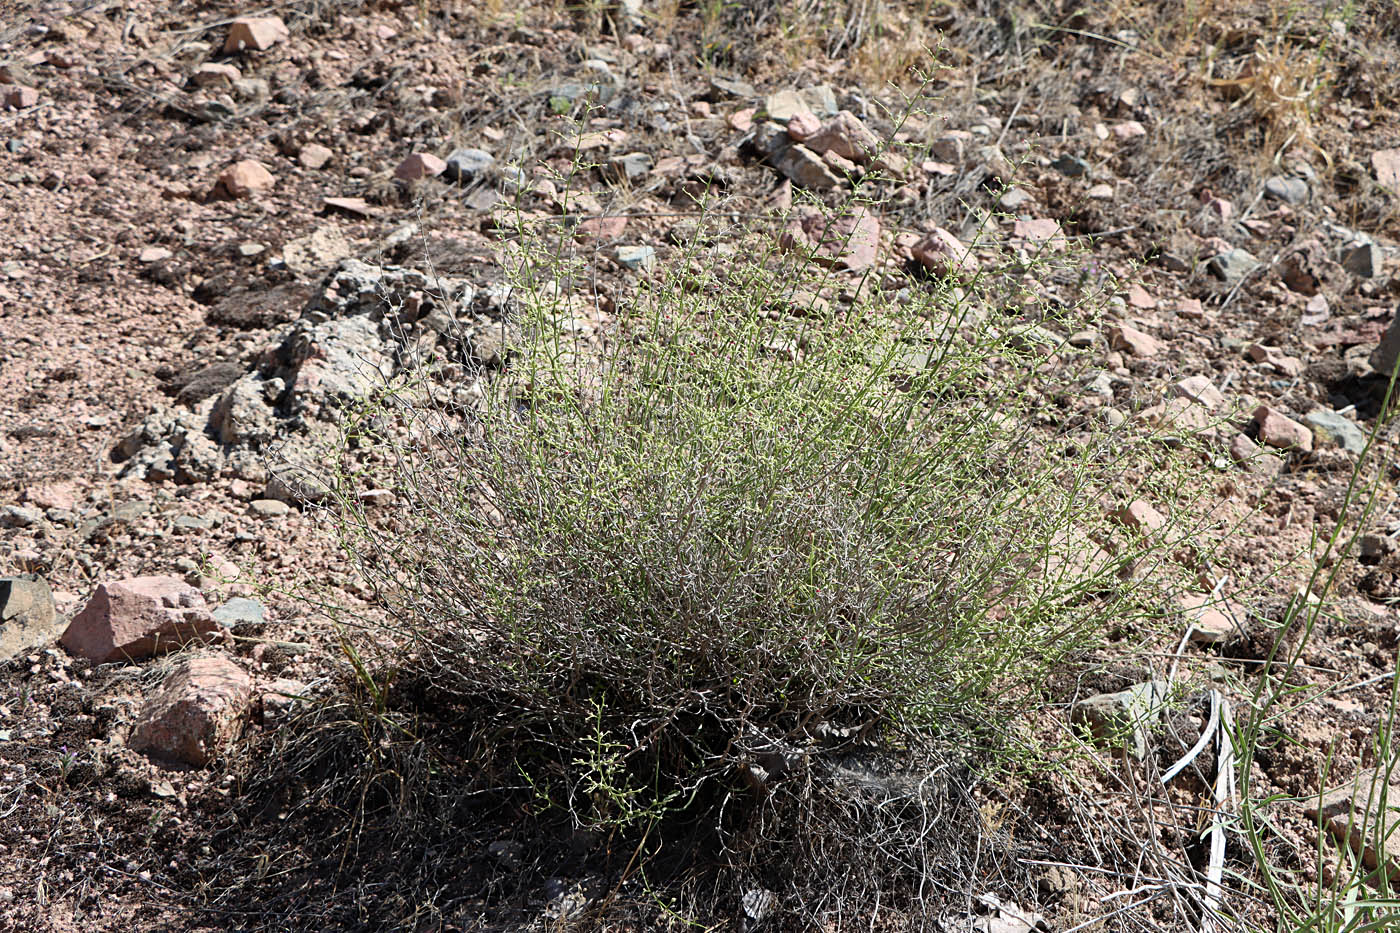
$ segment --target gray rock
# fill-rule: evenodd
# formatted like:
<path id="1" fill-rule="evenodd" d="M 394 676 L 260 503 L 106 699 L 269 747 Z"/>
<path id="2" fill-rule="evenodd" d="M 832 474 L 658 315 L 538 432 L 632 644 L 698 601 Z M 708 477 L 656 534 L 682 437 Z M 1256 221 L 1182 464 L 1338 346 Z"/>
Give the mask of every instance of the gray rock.
<path id="1" fill-rule="evenodd" d="M 250 373 L 239 379 L 224 392 L 210 414 L 210 425 L 221 443 L 230 446 L 244 446 L 258 449 L 271 441 L 277 434 L 275 413 L 266 398 L 265 387 L 266 380 L 257 373 Z"/>
<path id="2" fill-rule="evenodd" d="M 1013 186 L 1006 189 L 999 197 L 998 206 L 1004 210 L 1014 212 L 1027 205 L 1033 201 L 1033 197 L 1021 189 Z"/>
<path id="3" fill-rule="evenodd" d="M 505 322 L 494 322 L 478 325 L 472 332 L 470 340 L 470 348 L 473 359 L 485 366 L 498 368 L 505 365 L 514 348 L 518 347 L 522 339 L 519 328 Z"/>
<path id="4" fill-rule="evenodd" d="M 186 435 L 174 457 L 175 474 L 177 481 L 185 483 L 209 482 L 217 478 L 223 470 L 224 457 L 217 444 L 203 433 Z"/>
<path id="5" fill-rule="evenodd" d="M 487 176 L 495 165 L 495 159 L 491 154 L 483 150 L 475 148 L 460 148 L 455 150 L 448 156 L 444 173 L 446 179 L 464 184 L 474 182 Z"/>
<path id="6" fill-rule="evenodd" d="M 769 156 L 769 162 L 796 185 L 811 190 L 826 190 L 840 185 L 840 179 L 830 169 L 827 163 L 815 153 L 801 145 L 791 145 Z"/>
<path id="7" fill-rule="evenodd" d="M 1335 412 L 1325 409 L 1320 409 L 1307 413 L 1304 418 L 1318 442 L 1328 442 L 1339 446 L 1351 454 L 1358 455 L 1364 450 L 1367 440 L 1367 434 L 1358 424 Z"/>
<path id="8" fill-rule="evenodd" d="M 1054 170 L 1067 177 L 1082 177 L 1090 174 L 1091 168 L 1088 162 L 1081 158 L 1068 154 L 1063 154 L 1054 161 L 1051 166 Z"/>
<path id="9" fill-rule="evenodd" d="M 263 625 L 266 620 L 266 609 L 258 600 L 242 597 L 236 597 L 230 599 L 212 612 L 212 616 L 222 627 L 241 634 L 251 627 Z M 285 505 L 279 501 L 278 505 Z"/>
<path id="10" fill-rule="evenodd" d="M 1384 535 L 1372 533 L 1368 533 L 1360 536 L 1358 540 L 1358 553 L 1362 561 L 1366 563 L 1377 563 L 1384 557 L 1394 552 L 1397 548 L 1397 544 L 1394 538 Z"/>
<path id="11" fill-rule="evenodd" d="M 1306 181 L 1295 176 L 1274 175 L 1266 179 L 1264 188 L 1266 196 L 1273 199 L 1296 205 L 1305 203 L 1309 197 L 1309 187 Z"/>
<path id="12" fill-rule="evenodd" d="M 780 124 L 770 121 L 762 121 L 755 126 L 752 136 L 752 144 L 755 149 L 766 157 L 771 157 L 783 151 L 791 145 L 791 140 L 787 132 Z"/>
<path id="13" fill-rule="evenodd" d="M 270 95 L 270 86 L 268 80 L 258 77 L 246 77 L 234 81 L 232 87 L 235 96 L 244 101 L 259 101 L 266 100 Z"/>
<path id="14" fill-rule="evenodd" d="M 331 494 L 331 486 L 328 480 L 309 467 L 292 464 L 281 464 L 271 470 L 265 493 L 266 498 L 294 504 L 323 502 Z"/>
<path id="15" fill-rule="evenodd" d="M 1235 248 L 1210 259 L 1207 266 L 1209 270 L 1218 277 L 1228 282 L 1236 282 L 1258 266 L 1258 260 L 1249 252 L 1240 248 Z"/>
<path id="16" fill-rule="evenodd" d="M 1170 682 L 1163 679 L 1136 684 L 1118 693 L 1098 695 L 1076 703 L 1071 712 L 1072 721 L 1087 727 L 1095 740 L 1101 744 L 1113 746 L 1128 745 L 1135 757 L 1142 758 L 1146 755 L 1151 729 L 1163 707 L 1170 689 Z"/>
<path id="17" fill-rule="evenodd" d="M 55 626 L 56 609 L 48 583 L 44 578 L 31 574 L 23 576 L 0 578 L 0 661 L 6 661 L 39 647 L 51 644 L 57 637 Z"/>
<path id="18" fill-rule="evenodd" d="M 1379 344 L 1371 354 L 1369 360 L 1371 366 L 1375 371 L 1384 376 L 1389 377 L 1395 369 L 1397 361 L 1400 357 L 1400 314 L 1397 314 L 1387 328 L 1383 335 Z"/>
<path id="19" fill-rule="evenodd" d="M 584 98 L 590 97 L 600 104 L 605 105 L 612 101 L 624 85 L 623 80 L 612 71 L 606 62 L 599 59 L 590 59 L 584 62 L 585 74 L 581 80 L 565 82 L 550 89 L 548 93 L 551 99 L 557 98 L 572 104 Z"/>
<path id="20" fill-rule="evenodd" d="M 279 499 L 265 498 L 251 501 L 249 507 L 254 514 L 264 517 L 276 517 L 288 514 L 291 510 L 291 506 Z"/>
<path id="21" fill-rule="evenodd" d="M 245 374 L 245 366 L 235 361 L 221 361 L 205 366 L 190 376 L 180 389 L 176 397 L 177 403 L 192 408 L 202 401 L 219 394 Z"/>
<path id="22" fill-rule="evenodd" d="M 610 164 L 616 176 L 630 184 L 638 181 L 650 172 L 653 165 L 653 161 L 650 155 L 640 152 L 634 152 L 612 159 Z"/>
<path id="23" fill-rule="evenodd" d="M 279 331 L 276 342 L 246 371 L 233 373 L 233 364 L 218 364 L 195 375 L 201 387 L 188 398 L 194 407 L 157 408 L 116 446 L 112 458 L 125 462 L 120 476 L 191 483 L 206 482 L 228 473 L 255 482 L 267 482 L 262 459 L 275 445 L 287 462 L 314 462 L 321 452 L 318 446 L 344 409 L 420 360 L 438 340 L 455 352 L 462 332 L 437 332 L 431 323 L 409 329 L 420 321 L 506 317 L 516 309 L 508 286 L 476 288 L 464 279 L 434 276 L 397 266 L 380 267 L 346 258 L 306 305 L 300 318 Z"/>
<path id="24" fill-rule="evenodd" d="M 1379 246 L 1373 242 L 1362 242 L 1351 245 L 1342 252 L 1341 262 L 1345 269 L 1352 274 L 1364 278 L 1372 278 L 1380 273 L 1383 260 L 1383 255 Z"/>
<path id="25" fill-rule="evenodd" d="M 632 271 L 649 271 L 655 266 L 656 258 L 656 251 L 652 246 L 619 246 L 615 252 L 615 258 L 619 264 Z"/>
<path id="26" fill-rule="evenodd" d="M 710 80 L 711 87 L 721 95 L 732 98 L 747 99 L 757 98 L 757 91 L 753 85 L 745 81 L 712 76 Z"/>
<path id="27" fill-rule="evenodd" d="M 810 112 L 821 118 L 830 117 L 839 111 L 834 90 L 828 84 L 796 90 L 789 89 L 777 92 L 765 98 L 763 110 L 768 118 L 785 124 L 794 115 L 801 112 Z"/>
<path id="28" fill-rule="evenodd" d="M 24 528 L 38 524 L 43 521 L 44 515 L 36 509 L 15 505 L 11 505 L 0 508 L 0 526 Z"/>

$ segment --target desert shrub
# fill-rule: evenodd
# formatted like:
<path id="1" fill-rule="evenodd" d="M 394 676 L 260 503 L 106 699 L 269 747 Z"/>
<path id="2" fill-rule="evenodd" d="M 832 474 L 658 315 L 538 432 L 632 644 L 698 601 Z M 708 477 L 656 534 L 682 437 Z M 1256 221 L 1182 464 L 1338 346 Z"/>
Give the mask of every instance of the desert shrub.
<path id="1" fill-rule="evenodd" d="M 387 417 L 397 421 L 371 482 L 392 485 L 405 505 L 386 516 L 362 506 L 360 452 L 348 446 L 336 513 L 347 545 L 394 620 L 386 632 L 395 652 L 363 667 L 379 708 L 408 705 L 441 724 L 476 777 L 512 792 L 531 817 L 576 829 L 615 857 L 618 877 L 645 870 L 712 881 L 732 908 L 744 891 L 772 890 L 807 914 L 870 909 L 850 887 L 891 907 L 932 897 L 931 877 L 958 889 L 978 821 L 965 785 L 969 768 L 987 768 L 1014 751 L 1014 715 L 1034 698 L 1046 670 L 1142 610 L 1140 564 L 1159 544 L 1108 524 L 1100 497 L 1122 464 L 1113 434 L 1055 405 L 1083 374 L 1063 336 L 1092 316 L 1095 295 L 1078 304 L 1049 302 L 1020 274 L 963 282 L 915 277 L 896 297 L 868 280 L 842 302 L 821 299 L 826 273 L 803 255 L 763 247 L 773 239 L 730 229 L 721 241 L 696 235 L 608 314 L 562 288 L 569 262 L 557 238 L 524 228 L 516 246 L 515 308 L 504 371 L 481 371 L 475 404 L 437 406 L 421 383 L 396 384 L 348 425 L 348 437 Z"/>

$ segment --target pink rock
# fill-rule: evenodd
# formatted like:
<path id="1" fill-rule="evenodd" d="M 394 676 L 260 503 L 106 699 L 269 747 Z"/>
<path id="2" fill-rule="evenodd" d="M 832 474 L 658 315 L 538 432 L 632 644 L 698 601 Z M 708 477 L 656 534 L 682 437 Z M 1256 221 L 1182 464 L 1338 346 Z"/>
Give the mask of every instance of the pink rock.
<path id="1" fill-rule="evenodd" d="M 225 54 L 240 52 L 248 49 L 261 51 L 289 38 L 289 31 L 283 21 L 278 17 L 246 17 L 235 20 L 231 25 L 224 47 Z"/>
<path id="2" fill-rule="evenodd" d="M 366 199 L 358 197 L 327 197 L 322 200 L 322 208 L 327 212 L 333 212 L 337 211 L 359 217 L 369 217 L 373 212 Z"/>
<path id="3" fill-rule="evenodd" d="M 1258 425 L 1260 440 L 1272 447 L 1283 449 L 1295 449 L 1309 453 L 1313 448 L 1313 435 L 1309 429 L 1265 404 L 1255 410 L 1254 419 Z"/>
<path id="4" fill-rule="evenodd" d="M 442 174 L 446 169 L 446 162 L 437 156 L 430 153 L 413 153 L 404 159 L 397 167 L 394 174 L 396 178 L 406 181 L 413 181 Z"/>
<path id="5" fill-rule="evenodd" d="M 270 190 L 275 183 L 274 177 L 265 166 L 254 160 L 242 160 L 230 166 L 218 177 L 217 185 L 228 197 L 237 199 Z"/>
<path id="6" fill-rule="evenodd" d="M 86 605 L 70 623 L 59 642 L 73 655 L 99 663 L 145 658 L 200 639 L 219 629 L 199 590 L 172 576 L 146 576 L 100 584 Z"/>
<path id="7" fill-rule="evenodd" d="M 1206 200 L 1205 205 L 1206 209 L 1214 213 L 1223 221 L 1227 221 L 1233 214 L 1233 203 L 1227 199 L 1212 196 Z"/>
<path id="8" fill-rule="evenodd" d="M 1284 354 L 1281 349 L 1260 344 L 1253 344 L 1247 352 L 1252 360 L 1270 365 L 1282 375 L 1294 378 L 1302 375 L 1305 368 L 1303 362 L 1298 358 Z"/>
<path id="9" fill-rule="evenodd" d="M 623 216 L 612 216 L 608 217 L 591 218 L 580 222 L 575 233 L 582 239 L 613 239 L 622 235 L 627 225 L 627 218 Z"/>
<path id="10" fill-rule="evenodd" d="M 1199 299 L 1191 298 L 1184 298 L 1179 301 L 1177 308 L 1177 313 L 1186 318 L 1199 321 L 1205 319 L 1206 315 L 1203 305 Z"/>
<path id="11" fill-rule="evenodd" d="M 317 170 L 325 166 L 333 156 L 332 150 L 325 146 L 315 143 L 310 143 L 300 148 L 297 158 L 300 164 L 309 169 Z"/>
<path id="12" fill-rule="evenodd" d="M 1147 131 L 1139 121 L 1127 121 L 1116 125 L 1111 128 L 1113 135 L 1120 140 L 1126 140 L 1138 137 L 1145 136 Z"/>
<path id="13" fill-rule="evenodd" d="M 219 657 L 205 657 L 186 660 L 168 676 L 157 694 L 145 706 L 133 730 L 129 745 L 135 750 L 149 753 L 155 757 L 196 766 L 205 765 L 239 733 L 243 716 L 251 703 L 252 685 L 248 674 L 232 661 Z"/>
<path id="14" fill-rule="evenodd" d="M 1127 290 L 1127 301 L 1131 307 L 1141 310 L 1150 310 L 1156 308 L 1157 300 L 1139 284 L 1134 283 Z"/>
<path id="15" fill-rule="evenodd" d="M 1201 594 L 1187 594 L 1179 597 L 1178 602 L 1191 625 L 1190 639 L 1193 643 L 1204 646 L 1217 644 L 1237 629 L 1234 619 L 1243 617 L 1236 607 L 1227 600 L 1212 601 L 1211 597 Z"/>
<path id="16" fill-rule="evenodd" d="M 802 142 L 817 134 L 823 128 L 820 121 L 811 111 L 800 111 L 790 118 L 787 127 L 789 137 L 795 141 Z"/>
<path id="17" fill-rule="evenodd" d="M 1261 454 L 1260 448 L 1244 433 L 1238 433 L 1231 439 L 1230 452 L 1233 461 L 1242 466 L 1248 466 L 1253 459 Z"/>
<path id="18" fill-rule="evenodd" d="M 779 241 L 783 249 L 808 251 L 813 262 L 856 270 L 867 268 L 874 263 L 879 248 L 880 224 L 877 218 L 861 206 L 849 214 L 831 220 L 814 210 L 792 220 Z"/>
<path id="19" fill-rule="evenodd" d="M 39 97 L 38 92 L 34 88 L 22 85 L 15 85 L 3 89 L 3 97 L 5 105 L 11 109 L 23 109 L 34 106 L 38 103 Z"/>
<path id="20" fill-rule="evenodd" d="M 897 176 L 906 175 L 910 163 L 903 155 L 882 144 L 881 139 L 849 111 L 841 111 L 814 132 L 810 132 L 811 122 L 798 122 L 798 133 L 808 133 L 802 141 L 803 145 L 830 161 L 835 157 L 862 165 L 869 165 Z M 805 121 L 807 114 L 799 114 L 792 119 Z M 789 121 L 789 134 L 793 133 L 793 123 Z"/>
<path id="21" fill-rule="evenodd" d="M 805 146 L 820 154 L 833 152 L 842 157 L 860 163 L 871 162 L 880 146 L 880 139 L 851 112 L 842 110 L 806 138 Z"/>
<path id="22" fill-rule="evenodd" d="M 1138 417 L 1152 426 L 1161 430 L 1187 434 L 1197 434 L 1209 432 L 1211 427 L 1210 417 L 1202 407 L 1189 399 L 1181 397 L 1169 399 L 1144 409 Z"/>
<path id="23" fill-rule="evenodd" d="M 738 132 L 746 132 L 753 127 L 753 118 L 756 112 L 755 108 L 745 108 L 731 114 L 727 119 L 729 126 L 734 130 Z"/>
<path id="24" fill-rule="evenodd" d="M 191 76 L 193 83 L 201 87 L 209 87 L 214 86 L 229 87 L 242 77 L 240 70 L 232 64 L 208 62 L 200 65 Z"/>
<path id="25" fill-rule="evenodd" d="M 1051 218 L 1036 218 L 1027 220 L 1016 220 L 1013 224 L 1013 235 L 1029 242 L 1038 244 L 1043 243 L 1057 248 L 1063 246 L 1065 242 L 1058 222 Z"/>
<path id="26" fill-rule="evenodd" d="M 1126 507 L 1114 513 L 1114 517 L 1129 527 L 1147 533 L 1155 532 L 1166 526 L 1166 518 L 1150 504 L 1143 500 L 1135 500 Z"/>
<path id="27" fill-rule="evenodd" d="M 1394 192 L 1400 192 L 1400 149 L 1393 148 L 1373 151 L 1371 159 L 1376 178 L 1380 185 Z"/>
<path id="28" fill-rule="evenodd" d="M 1145 333 L 1127 325 L 1120 325 L 1109 328 L 1108 334 L 1111 349 L 1130 352 L 1135 357 L 1144 358 L 1153 356 L 1161 352 L 1165 348 L 1161 341 Z"/>
<path id="29" fill-rule="evenodd" d="M 1223 395 L 1206 375 L 1196 375 L 1179 380 L 1173 387 L 1173 393 L 1179 397 L 1190 399 L 1209 409 L 1214 409 L 1223 404 L 1225 400 Z"/>
<path id="30" fill-rule="evenodd" d="M 32 486 L 27 488 L 24 495 L 26 501 L 42 509 L 60 509 L 70 511 L 76 509 L 76 486 L 69 481 Z"/>
<path id="31" fill-rule="evenodd" d="M 980 262 L 964 244 L 951 232 L 938 226 L 930 233 L 916 242 L 910 249 L 913 258 L 935 276 L 944 277 L 951 276 L 966 279 L 975 276 L 980 269 Z"/>

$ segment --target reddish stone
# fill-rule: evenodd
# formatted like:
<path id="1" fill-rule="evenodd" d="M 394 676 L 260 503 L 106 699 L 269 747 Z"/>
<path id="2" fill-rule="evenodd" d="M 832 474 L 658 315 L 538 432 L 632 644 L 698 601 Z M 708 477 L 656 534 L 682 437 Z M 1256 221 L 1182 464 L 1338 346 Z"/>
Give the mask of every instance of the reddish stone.
<path id="1" fill-rule="evenodd" d="M 333 156 L 332 150 L 325 146 L 315 143 L 310 143 L 300 148 L 297 158 L 300 164 L 309 169 L 316 170 L 325 166 Z"/>
<path id="2" fill-rule="evenodd" d="M 406 181 L 413 181 L 442 174 L 447 169 L 446 162 L 437 156 L 430 153 L 413 153 L 407 157 L 399 164 L 394 173 L 396 178 Z"/>
<path id="3" fill-rule="evenodd" d="M 1179 397 L 1186 398 L 1196 402 L 1209 409 L 1214 409 L 1223 404 L 1225 400 L 1223 395 L 1208 377 L 1203 375 L 1197 375 L 1181 379 L 1173 385 L 1173 392 Z"/>
<path id="4" fill-rule="evenodd" d="M 980 269 L 980 262 L 972 253 L 955 235 L 943 228 L 937 227 L 930 233 L 916 242 L 910 249 L 913 258 L 934 275 L 942 277 L 953 276 L 965 279 L 975 276 Z"/>
<path id="5" fill-rule="evenodd" d="M 1259 438 L 1267 445 L 1281 449 L 1295 449 L 1309 453 L 1313 448 L 1313 435 L 1309 429 L 1279 412 L 1269 406 L 1260 406 L 1254 413 L 1254 419 L 1259 427 Z"/>
<path id="6" fill-rule="evenodd" d="M 337 211 L 360 217 L 367 217 L 371 215 L 372 211 L 368 203 L 364 198 L 354 197 L 325 197 L 322 202 L 323 209 L 328 212 Z"/>
<path id="7" fill-rule="evenodd" d="M 823 154 L 831 151 L 844 158 L 861 163 L 870 162 L 880 145 L 880 139 L 851 112 L 843 110 L 807 137 L 805 144 L 814 151 Z M 805 116 L 799 113 L 794 119 Z"/>
<path id="8" fill-rule="evenodd" d="M 1147 533 L 1159 531 L 1166 525 L 1166 518 L 1150 504 L 1143 500 L 1135 500 L 1126 507 L 1114 513 L 1114 517 L 1129 527 Z"/>
<path id="9" fill-rule="evenodd" d="M 1234 619 L 1244 617 L 1228 600 L 1212 601 L 1211 597 L 1201 594 L 1186 594 L 1177 599 L 1183 612 L 1191 623 L 1190 640 L 1194 643 L 1203 646 L 1217 644 L 1236 630 Z"/>
<path id="10" fill-rule="evenodd" d="M 1200 300 L 1193 298 L 1184 298 L 1179 301 L 1177 308 L 1177 313 L 1182 316 L 1197 321 L 1204 320 L 1206 316 L 1205 310 Z"/>
<path id="11" fill-rule="evenodd" d="M 1039 244 L 1043 243 L 1053 248 L 1062 248 L 1066 243 L 1058 222 L 1051 218 L 1036 218 L 1027 220 L 1016 220 L 1013 224 L 1013 235 L 1032 243 Z"/>
<path id="12" fill-rule="evenodd" d="M 1154 356 L 1164 350 L 1164 344 L 1156 338 L 1136 329 L 1126 325 L 1120 325 L 1109 328 L 1108 335 L 1111 349 L 1130 352 L 1133 356 L 1143 358 Z"/>
<path id="13" fill-rule="evenodd" d="M 25 500 L 42 509 L 58 509 L 70 511 L 76 509 L 76 486 L 70 482 L 59 482 L 28 487 L 25 491 Z"/>
<path id="14" fill-rule="evenodd" d="M 72 654 L 99 663 L 145 658 L 199 640 L 219 629 L 199 590 L 172 576 L 147 576 L 100 584 L 87 604 L 68 626 L 59 642 Z"/>
<path id="15" fill-rule="evenodd" d="M 753 118 L 756 112 L 755 108 L 746 108 L 735 112 L 727 118 L 727 122 L 732 129 L 738 132 L 746 132 L 753 127 Z"/>
<path id="16" fill-rule="evenodd" d="M 156 696 L 143 709 L 131 736 L 130 747 L 162 759 L 197 766 L 205 765 L 240 732 L 242 717 L 250 705 L 252 693 L 251 678 L 236 664 L 222 657 L 205 657 L 186 660 L 166 679 Z"/>
<path id="17" fill-rule="evenodd" d="M 1400 192 L 1400 149 L 1395 148 L 1374 151 L 1371 158 L 1376 177 L 1379 184 L 1393 192 Z"/>
<path id="18" fill-rule="evenodd" d="M 865 269 L 874 263 L 879 248 L 880 226 L 878 219 L 864 208 L 858 208 L 852 213 L 832 220 L 814 211 L 793 219 L 779 241 L 783 249 L 808 251 L 813 261 L 826 265 L 840 266 L 852 270 Z"/>
<path id="19" fill-rule="evenodd" d="M 261 51 L 289 38 L 289 31 L 283 21 L 278 17 L 246 17 L 235 20 L 231 25 L 224 47 L 225 55 L 250 49 Z"/>
<path id="20" fill-rule="evenodd" d="M 1128 288 L 1127 295 L 1128 304 L 1134 308 L 1141 310 L 1150 310 L 1156 308 L 1157 300 L 1139 284 L 1134 283 Z"/>
<path id="21" fill-rule="evenodd" d="M 202 64 L 195 70 L 191 77 L 193 82 L 198 86 L 203 87 L 217 86 L 228 87 L 241 78 L 241 72 L 237 67 L 230 64 L 209 62 Z"/>
<path id="22" fill-rule="evenodd" d="M 217 186 L 229 197 L 235 199 L 270 190 L 275 183 L 274 177 L 261 163 L 254 160 L 242 160 L 230 166 L 218 177 Z"/>
<path id="23" fill-rule="evenodd" d="M 613 239 L 622 235 L 627 225 L 627 218 L 622 216 L 613 216 L 609 217 L 590 218 L 579 223 L 575 233 L 582 239 Z"/>
<path id="24" fill-rule="evenodd" d="M 789 137 L 798 142 L 803 142 L 817 133 L 822 127 L 818 118 L 809 111 L 803 111 L 794 115 L 789 121 L 787 127 Z"/>
<path id="25" fill-rule="evenodd" d="M 1238 432 L 1231 440 L 1229 449 L 1232 459 L 1242 468 L 1253 473 L 1267 476 L 1277 474 L 1284 466 L 1278 457 L 1265 452 L 1246 435 Z"/>
<path id="26" fill-rule="evenodd" d="M 1260 344 L 1254 344 L 1246 351 L 1252 360 L 1270 365 L 1282 375 L 1293 378 L 1301 376 L 1305 368 L 1303 362 L 1298 358 L 1284 354 L 1281 349 Z"/>
<path id="27" fill-rule="evenodd" d="M 22 85 L 15 85 L 4 89 L 3 95 L 5 105 L 12 109 L 23 109 L 34 106 L 38 103 L 39 97 L 36 89 Z"/>

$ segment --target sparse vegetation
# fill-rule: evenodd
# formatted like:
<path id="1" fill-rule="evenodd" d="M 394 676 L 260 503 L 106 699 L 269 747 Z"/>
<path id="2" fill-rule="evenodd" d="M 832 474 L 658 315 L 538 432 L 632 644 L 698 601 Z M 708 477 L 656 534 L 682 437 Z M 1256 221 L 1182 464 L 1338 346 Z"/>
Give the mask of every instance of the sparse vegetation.
<path id="1" fill-rule="evenodd" d="M 926 873 L 943 864 L 954 888 L 970 816 L 929 831 L 934 808 L 972 806 L 954 775 L 1000 767 L 1034 751 L 1017 745 L 1015 719 L 1037 701 L 1050 670 L 1125 627 L 1147 625 L 1169 577 L 1140 570 L 1179 541 L 1177 527 L 1146 537 L 1113 529 L 1099 500 L 1124 469 L 1111 429 L 1077 421 L 1072 436 L 1053 429 L 1052 399 L 1079 372 L 1063 336 L 1096 314 L 1101 295 L 1091 287 L 1080 306 L 1059 309 L 991 274 L 964 287 L 946 279 L 835 311 L 817 296 L 825 275 L 802 254 L 779 254 L 761 233 L 699 226 L 691 243 L 593 333 L 582 327 L 581 306 L 555 286 L 571 272 L 551 226 L 522 228 L 516 244 L 518 316 L 507 324 L 513 360 L 502 374 L 486 374 L 480 407 L 463 413 L 424 406 L 419 384 L 395 385 L 348 426 L 353 438 L 385 418 L 397 421 L 387 472 L 372 481 L 404 490 L 409 507 L 385 521 L 361 506 L 348 471 L 338 507 L 347 546 L 390 609 L 392 652 L 361 673 L 375 703 L 433 721 L 468 746 L 454 749 L 500 789 L 511 785 L 536 821 L 563 823 L 589 835 L 619 888 L 662 858 L 676 871 L 715 873 L 731 899 L 758 884 L 813 924 L 833 913 L 863 917 L 877 904 L 934 922 Z M 829 904 L 816 893 L 874 858 L 868 886 Z M 726 902 L 696 906 L 698 922 Z M 875 812 L 898 799 L 899 818 Z M 1058 261 L 1044 256 L 1031 268 L 1046 272 Z M 665 855 L 686 839 L 687 856 Z"/>

